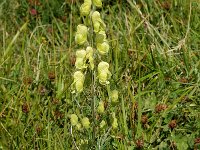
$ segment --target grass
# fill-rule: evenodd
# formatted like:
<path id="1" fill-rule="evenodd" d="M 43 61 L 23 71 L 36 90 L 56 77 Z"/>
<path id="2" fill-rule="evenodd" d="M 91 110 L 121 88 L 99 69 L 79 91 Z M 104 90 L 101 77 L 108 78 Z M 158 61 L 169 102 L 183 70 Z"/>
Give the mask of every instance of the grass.
<path id="1" fill-rule="evenodd" d="M 196 0 L 169 0 L 147 1 L 139 0 L 135 2 L 131 0 L 111 2 L 105 2 L 103 9 L 100 9 L 101 15 L 107 27 L 106 31 L 111 49 L 106 59 L 109 63 L 112 76 L 110 80 L 110 85 L 106 88 L 98 83 L 95 75 L 96 70 L 92 73 L 88 71 L 84 86 L 84 92 L 80 94 L 72 94 L 71 85 L 73 80 L 75 53 L 78 48 L 74 40 L 77 25 L 82 22 L 79 13 L 79 8 L 82 2 L 74 1 L 46 2 L 41 0 L 39 5 L 24 0 L 20 1 L 0 1 L 0 105 L 0 149 L 123 149 L 174 149 L 183 150 L 200 148 L 200 48 L 199 38 L 200 30 L 200 2 Z M 91 124 L 89 129 L 83 129 L 79 130 L 71 126 L 70 117 L 74 112 L 79 118 L 88 117 Z M 115 104 L 111 103 L 109 96 L 112 89 L 117 89 L 119 93 L 119 101 Z M 97 112 L 98 103 L 101 99 L 105 102 L 105 111 L 102 115 Z M 112 129 L 112 115 L 114 111 L 118 122 L 118 129 Z M 104 128 L 99 128 L 102 120 L 108 122 Z M 31 8 L 38 10 L 36 15 L 30 13 Z M 96 65 L 101 60 L 97 57 Z"/>

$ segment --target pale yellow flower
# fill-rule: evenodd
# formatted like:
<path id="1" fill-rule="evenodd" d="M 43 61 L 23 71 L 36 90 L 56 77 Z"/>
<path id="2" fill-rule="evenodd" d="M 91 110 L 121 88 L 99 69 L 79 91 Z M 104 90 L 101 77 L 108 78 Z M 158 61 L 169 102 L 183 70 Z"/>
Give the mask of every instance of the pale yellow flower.
<path id="1" fill-rule="evenodd" d="M 86 51 L 84 50 L 79 50 L 77 51 L 76 52 L 76 60 L 75 65 L 77 69 L 81 69 L 86 68 L 85 62 L 86 58 Z"/>
<path id="2" fill-rule="evenodd" d="M 86 59 L 90 60 L 89 61 L 91 71 L 92 70 L 94 69 L 94 63 L 93 52 L 93 48 L 89 46 L 86 48 Z"/>
<path id="3" fill-rule="evenodd" d="M 83 91 L 84 78 L 85 78 L 82 72 L 80 71 L 76 71 L 74 74 L 74 82 L 76 91 L 79 93 Z"/>
<path id="4" fill-rule="evenodd" d="M 91 11 L 91 7 L 92 3 L 91 0 L 85 0 L 83 4 L 81 5 L 80 10 L 81 15 L 85 16 L 89 15 L 90 11 Z"/>
<path id="5" fill-rule="evenodd" d="M 100 0 L 93 0 L 93 4 L 97 7 L 102 7 L 102 1 Z"/>
<path id="6" fill-rule="evenodd" d="M 103 128 L 106 124 L 106 123 L 103 119 L 100 124 L 100 128 Z"/>
<path id="7" fill-rule="evenodd" d="M 111 101 L 114 103 L 118 102 L 118 91 L 117 90 L 113 90 L 111 93 Z"/>
<path id="8" fill-rule="evenodd" d="M 96 42 L 99 43 L 104 43 L 102 42 L 106 41 L 106 35 L 105 31 L 101 31 L 103 30 L 99 31 L 96 35 Z"/>
<path id="9" fill-rule="evenodd" d="M 81 127 L 83 126 L 79 123 L 77 123 L 76 126 L 77 130 L 81 131 L 79 130 L 83 129 Z"/>
<path id="10" fill-rule="evenodd" d="M 88 118 L 86 117 L 84 117 L 81 122 L 82 122 L 83 127 L 87 129 L 90 127 L 90 122 Z"/>
<path id="11" fill-rule="evenodd" d="M 86 26 L 82 24 L 81 24 L 77 26 L 77 31 L 75 37 L 75 42 L 80 45 L 84 44 L 87 40 L 87 36 L 88 30 Z"/>
<path id="12" fill-rule="evenodd" d="M 73 126 L 77 125 L 78 121 L 78 118 L 76 114 L 72 114 L 70 117 L 71 125 Z"/>
<path id="13" fill-rule="evenodd" d="M 104 102 L 102 101 L 100 101 L 97 109 L 99 113 L 104 113 L 105 108 L 104 107 Z"/>
<path id="14" fill-rule="evenodd" d="M 96 33 L 100 31 L 105 29 L 106 26 L 105 25 L 100 16 L 100 13 L 98 11 L 94 11 L 96 12 L 93 12 L 92 16 L 92 20 L 94 29 L 95 34 Z"/>
<path id="15" fill-rule="evenodd" d="M 103 55 L 107 54 L 109 50 L 109 46 L 108 42 L 103 42 L 101 43 L 97 43 L 97 49 L 100 54 Z"/>
<path id="16" fill-rule="evenodd" d="M 106 62 L 103 61 L 99 63 L 98 66 L 98 76 L 100 84 L 104 85 L 109 84 L 108 78 L 109 79 L 111 75 L 111 74 L 109 70 L 109 64 Z"/>

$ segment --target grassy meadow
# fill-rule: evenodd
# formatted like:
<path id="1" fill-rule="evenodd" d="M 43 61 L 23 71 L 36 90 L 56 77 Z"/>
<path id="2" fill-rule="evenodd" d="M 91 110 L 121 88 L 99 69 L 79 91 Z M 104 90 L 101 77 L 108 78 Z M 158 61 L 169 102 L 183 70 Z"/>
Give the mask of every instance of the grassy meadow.
<path id="1" fill-rule="evenodd" d="M 200 0 L 103 0 L 102 8 L 92 6 L 91 12 L 97 10 L 106 26 L 105 31 L 107 37 L 106 41 L 109 45 L 108 54 L 100 55 L 97 49 L 96 38 L 90 17 L 80 16 L 80 8 L 84 0 L 0 0 L 0 150 L 41 150 L 45 149 L 60 150 L 87 150 L 91 149 L 100 150 L 133 150 L 137 149 L 160 150 L 200 150 Z M 81 69 L 84 75 L 83 92 L 77 92 L 74 74 L 77 70 L 76 65 L 76 50 L 85 49 L 88 45 L 92 46 L 94 53 L 92 57 L 94 61 L 94 70 L 87 67 Z M 88 28 L 87 43 L 80 45 L 76 43 L 75 38 L 78 24 L 86 24 Z M 100 78 L 98 64 L 103 61 L 109 63 L 110 78 L 108 78 L 109 84 L 103 85 L 99 82 Z M 88 60 L 83 61 L 88 66 Z"/>

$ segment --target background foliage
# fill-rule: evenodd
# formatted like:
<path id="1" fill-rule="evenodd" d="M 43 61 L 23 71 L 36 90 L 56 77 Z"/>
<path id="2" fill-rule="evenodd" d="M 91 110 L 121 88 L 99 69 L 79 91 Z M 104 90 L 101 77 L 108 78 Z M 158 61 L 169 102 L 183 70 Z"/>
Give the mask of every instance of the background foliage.
<path id="1" fill-rule="evenodd" d="M 74 41 L 74 34 L 76 30 L 76 26 L 82 22 L 79 12 L 79 8 L 83 1 L 69 0 L 2 0 L 0 4 L 0 101 L 0 149 L 77 149 L 87 149 L 91 148 L 98 149 L 174 149 L 182 150 L 187 149 L 198 149 L 200 141 L 200 51 L 200 4 L 198 0 L 141 0 L 133 1 L 129 0 L 105 1 L 101 10 L 102 17 L 107 26 L 107 33 L 111 49 L 108 56 L 112 76 L 110 89 L 117 88 L 119 92 L 119 101 L 117 105 L 108 104 L 105 114 L 100 115 L 96 112 L 94 123 L 91 113 L 91 99 L 90 76 L 86 80 L 84 95 L 80 95 L 78 105 L 75 97 L 71 95 L 70 87 L 74 70 L 75 52 L 77 47 Z M 92 123 L 90 130 L 74 131 L 72 135 L 69 116 L 75 112 L 80 118 L 87 115 Z M 112 110 L 116 112 L 120 127 L 115 131 L 110 128 L 111 114 Z M 106 89 L 98 85 L 96 97 L 97 102 L 102 99 L 107 100 L 108 96 Z M 108 125 L 102 130 L 98 128 L 102 119 L 108 120 Z M 95 128 L 95 137 L 93 134 Z"/>

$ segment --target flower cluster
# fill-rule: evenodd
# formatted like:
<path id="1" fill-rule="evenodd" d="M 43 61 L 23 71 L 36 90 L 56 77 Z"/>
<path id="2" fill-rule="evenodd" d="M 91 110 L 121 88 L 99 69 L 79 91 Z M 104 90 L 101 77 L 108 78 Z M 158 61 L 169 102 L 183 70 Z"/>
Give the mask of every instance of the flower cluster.
<path id="1" fill-rule="evenodd" d="M 77 45 L 80 49 L 76 50 L 76 59 L 75 63 L 76 71 L 73 76 L 74 78 L 73 87 L 77 93 L 81 93 L 83 91 L 85 76 L 83 76 L 87 73 L 88 67 L 94 74 L 94 79 L 96 79 L 95 73 L 97 69 L 97 77 L 100 84 L 104 86 L 110 84 L 109 80 L 111 77 L 111 73 L 109 70 L 109 63 L 107 63 L 103 57 L 108 54 L 109 50 L 109 43 L 107 39 L 106 32 L 106 26 L 101 17 L 101 14 L 95 10 L 96 7 L 101 8 L 102 4 L 101 0 L 84 0 L 84 3 L 81 5 L 80 10 L 81 15 L 84 16 L 83 19 L 86 18 L 92 21 L 87 21 L 86 20 L 87 24 L 78 24 L 77 29 L 75 36 L 75 41 Z M 89 129 L 90 125 L 90 120 L 86 117 L 82 118 L 80 123 L 78 122 L 78 118 L 75 114 L 71 114 L 71 122 L 72 126 L 76 126 L 77 130 L 81 130 L 82 126 L 86 129 Z M 107 111 L 105 107 L 106 107 L 106 101 L 100 100 L 98 104 L 97 111 L 99 115 L 103 115 Z M 109 92 L 109 96 L 113 104 L 118 102 L 118 90 L 114 90 Z M 116 117 L 114 112 L 110 112 L 112 113 L 112 125 L 113 130 L 118 128 L 118 121 Z M 101 120 L 99 128 L 104 130 L 107 125 L 106 120 Z M 97 62 L 99 61 L 98 65 L 95 66 L 94 58 L 98 58 Z M 88 40 L 90 35 L 95 42 Z"/>
<path id="2" fill-rule="evenodd" d="M 87 38 L 89 35 L 88 36 L 88 31 L 90 30 L 94 31 L 96 39 L 96 48 L 98 51 L 100 55 L 105 55 L 107 54 L 109 50 L 109 45 L 106 36 L 105 30 L 106 26 L 102 19 L 101 18 L 100 14 L 98 11 L 94 11 L 94 13 L 91 9 L 93 5 L 97 7 L 102 7 L 102 3 L 101 0 L 84 0 L 84 3 L 81 5 L 80 10 L 81 15 L 91 17 L 92 23 L 90 28 L 90 26 L 88 27 L 84 24 L 80 24 L 77 26 L 77 30 L 75 36 L 75 41 L 77 45 L 83 46 L 87 45 L 86 49 L 84 48 L 81 49 L 76 51 L 76 60 L 75 65 L 77 70 L 79 70 L 74 73 L 74 80 L 73 84 L 77 92 L 79 93 L 83 91 L 84 77 L 83 73 L 84 69 L 88 68 L 88 67 L 92 70 L 94 70 L 94 49 L 96 49 L 89 45 L 91 44 L 90 43 Z M 108 81 L 111 76 L 111 74 L 109 70 L 109 64 L 103 61 L 98 64 L 98 73 L 99 83 L 103 85 L 109 84 L 109 81 Z"/>
<path id="3" fill-rule="evenodd" d="M 72 114 L 70 117 L 71 124 L 72 126 L 76 126 L 78 130 L 81 130 L 81 125 L 78 121 L 78 116 L 76 114 Z M 85 118 L 82 118 L 81 122 L 83 127 L 86 129 L 90 128 L 90 122 L 88 118 L 87 117 L 83 117 Z"/>

